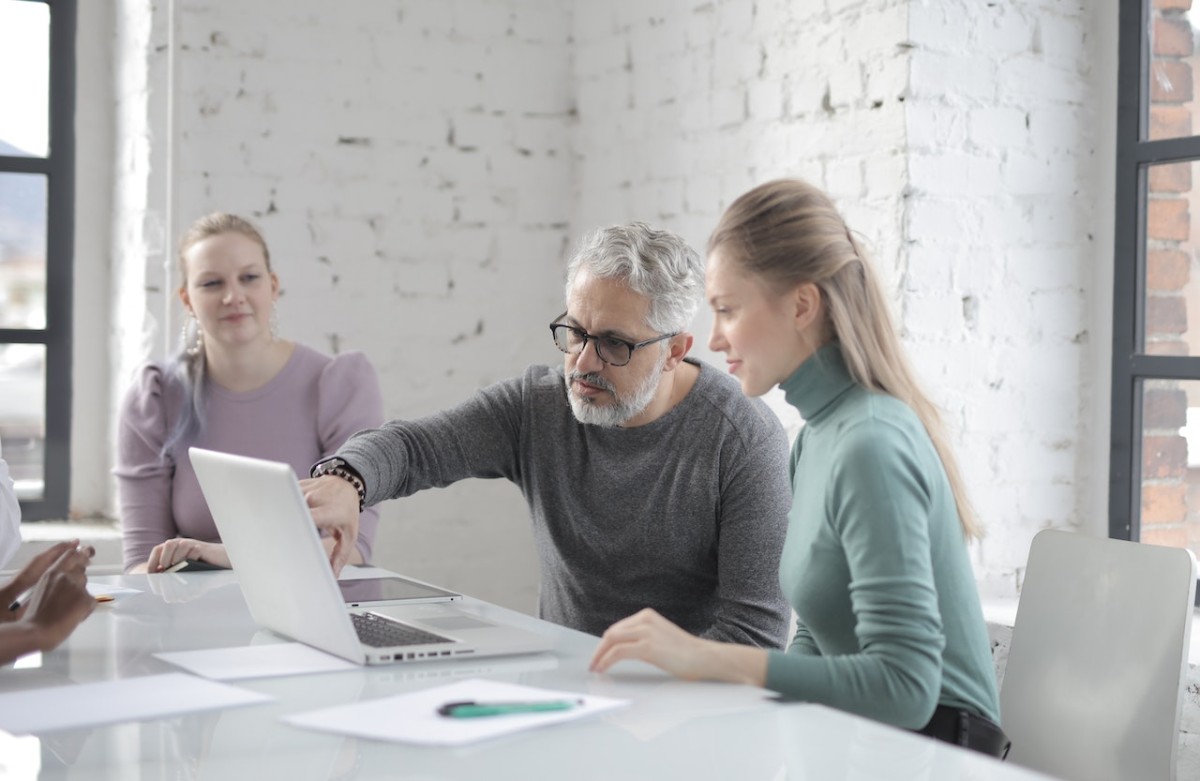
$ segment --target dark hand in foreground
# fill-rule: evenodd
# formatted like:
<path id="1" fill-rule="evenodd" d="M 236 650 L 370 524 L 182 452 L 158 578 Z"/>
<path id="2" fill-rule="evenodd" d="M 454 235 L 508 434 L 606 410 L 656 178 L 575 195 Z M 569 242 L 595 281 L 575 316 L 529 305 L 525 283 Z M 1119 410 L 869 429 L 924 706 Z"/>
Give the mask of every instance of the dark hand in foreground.
<path id="1" fill-rule="evenodd" d="M 77 548 L 79 544 L 79 539 L 56 543 L 34 557 L 6 584 L 0 588 L 0 622 L 17 620 L 24 611 L 13 612 L 8 609 L 22 594 L 31 589 L 52 565 L 64 554 Z"/>
<path id="2" fill-rule="evenodd" d="M 95 552 L 91 545 L 80 548 L 73 548 L 63 553 L 46 570 L 38 580 L 27 605 L 21 613 L 20 621 L 34 628 L 38 651 L 48 651 L 58 646 L 95 608 L 96 600 L 86 589 L 86 568 Z"/>

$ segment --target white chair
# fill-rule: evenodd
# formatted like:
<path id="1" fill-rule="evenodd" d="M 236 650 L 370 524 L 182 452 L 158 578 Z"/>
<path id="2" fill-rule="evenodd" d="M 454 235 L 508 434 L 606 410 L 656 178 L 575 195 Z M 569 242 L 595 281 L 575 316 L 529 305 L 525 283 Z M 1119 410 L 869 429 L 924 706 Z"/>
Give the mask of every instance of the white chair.
<path id="1" fill-rule="evenodd" d="M 1013 741 L 1009 761 L 1072 781 L 1138 780 L 1167 781 L 1175 779 L 1176 754 L 1196 584 L 1196 561 L 1188 550 L 1091 537 L 1047 529 L 1036 536 L 1032 544 L 1002 683 L 1001 704 L 1003 728 Z"/>

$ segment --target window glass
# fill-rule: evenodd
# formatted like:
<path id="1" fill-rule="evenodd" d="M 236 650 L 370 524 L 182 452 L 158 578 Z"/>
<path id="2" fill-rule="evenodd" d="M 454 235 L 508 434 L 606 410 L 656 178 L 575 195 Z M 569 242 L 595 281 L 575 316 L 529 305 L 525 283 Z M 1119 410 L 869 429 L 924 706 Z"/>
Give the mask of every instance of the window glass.
<path id="1" fill-rule="evenodd" d="M 19 0 L 0 0 L 0 84 L 0 155 L 46 157 L 49 149 L 49 40 L 50 11 L 47 4 Z"/>
<path id="2" fill-rule="evenodd" d="M 15 484 L 18 498 L 23 501 L 37 501 L 43 498 L 44 484 L 45 392 L 45 366 L 46 346 L 38 344 L 0 344 L 0 452 L 8 465 Z"/>
<path id="3" fill-rule="evenodd" d="M 1147 170 L 1147 200 L 1145 205 L 1146 253 L 1143 351 L 1151 355 L 1200 356 L 1200 248 L 1200 168 L 1195 161 L 1151 166 Z"/>
<path id="4" fill-rule="evenodd" d="M 0 328 L 44 329 L 46 322 L 46 259 L 47 191 L 46 176 L 39 174 L 0 173 Z"/>

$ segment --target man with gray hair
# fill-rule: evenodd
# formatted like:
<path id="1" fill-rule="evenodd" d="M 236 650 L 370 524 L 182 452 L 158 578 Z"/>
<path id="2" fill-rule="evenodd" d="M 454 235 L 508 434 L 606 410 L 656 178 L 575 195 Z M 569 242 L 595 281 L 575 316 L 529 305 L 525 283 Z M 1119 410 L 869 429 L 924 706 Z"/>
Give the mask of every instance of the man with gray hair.
<path id="1" fill-rule="evenodd" d="M 566 311 L 549 325 L 556 345 L 564 354 L 563 367 L 531 366 L 521 376 L 487 387 L 459 406 L 416 421 L 394 421 L 351 438 L 332 458 L 317 464 L 303 486 L 316 523 L 340 540 L 331 559 L 336 571 L 345 562 L 340 551 L 352 549 L 360 507 L 471 477 L 508 479 L 520 487 L 530 507 L 541 572 L 540 617 L 598 636 L 615 621 L 649 606 L 690 632 L 705 638 L 765 647 L 783 647 L 790 612 L 776 579 L 790 503 L 786 437 L 777 419 L 760 400 L 745 398 L 735 380 L 688 356 L 694 339 L 687 330 L 703 294 L 703 263 L 680 236 L 639 223 L 597 230 L 584 239 L 567 266 Z"/>

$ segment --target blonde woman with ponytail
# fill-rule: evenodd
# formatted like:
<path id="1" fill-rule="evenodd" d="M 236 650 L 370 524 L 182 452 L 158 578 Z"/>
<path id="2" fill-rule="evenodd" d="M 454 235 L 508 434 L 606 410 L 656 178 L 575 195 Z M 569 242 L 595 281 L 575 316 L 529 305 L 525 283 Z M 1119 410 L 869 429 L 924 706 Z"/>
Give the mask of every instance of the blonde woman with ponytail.
<path id="1" fill-rule="evenodd" d="M 710 347 L 726 355 L 728 368 L 750 397 L 780 386 L 806 422 L 791 455 L 793 499 L 779 580 L 798 617 L 797 631 L 787 652 L 720 644 L 689 635 L 648 608 L 611 626 L 605 633 L 591 664 L 601 673 L 622 659 L 643 659 L 683 678 L 733 681 L 767 687 L 788 698 L 825 704 L 993 755 L 1004 756 L 1009 743 L 1000 728 L 999 703 L 988 638 L 966 545 L 981 534 L 938 414 L 916 383 L 897 335 L 881 285 L 839 213 L 824 192 L 800 180 L 776 180 L 738 197 L 723 215 L 708 244 L 706 295 L 715 315 Z"/>
<path id="2" fill-rule="evenodd" d="M 191 446 L 290 463 L 299 478 L 307 478 L 312 464 L 331 455 L 354 432 L 382 424 L 383 405 L 378 376 L 366 356 L 356 351 L 329 356 L 276 334 L 275 309 L 281 288 L 264 239 L 254 224 L 236 215 L 219 212 L 198 219 L 182 236 L 178 258 L 182 281 L 178 294 L 186 316 L 179 352 L 170 361 L 142 366 L 124 400 L 119 419 L 117 469 L 125 568 L 132 572 L 161 572 L 184 560 L 228 568 L 229 561 L 187 455 Z M 368 562 L 377 524 L 377 510 L 365 510 L 351 563 Z"/>

